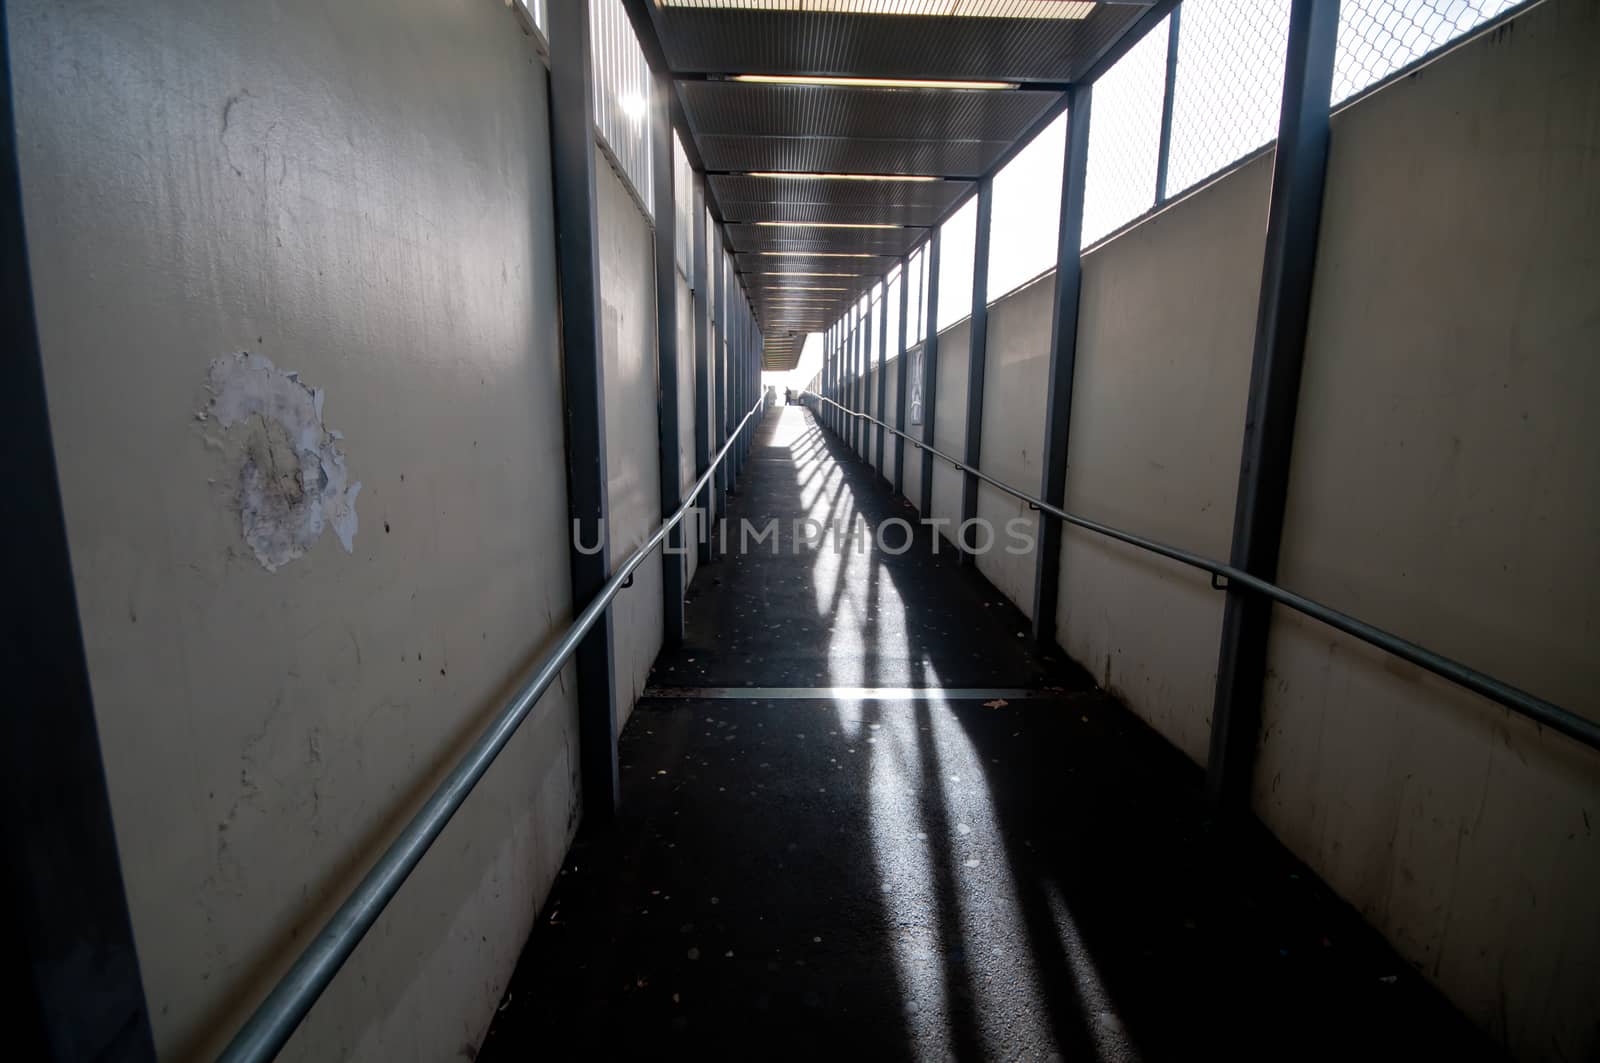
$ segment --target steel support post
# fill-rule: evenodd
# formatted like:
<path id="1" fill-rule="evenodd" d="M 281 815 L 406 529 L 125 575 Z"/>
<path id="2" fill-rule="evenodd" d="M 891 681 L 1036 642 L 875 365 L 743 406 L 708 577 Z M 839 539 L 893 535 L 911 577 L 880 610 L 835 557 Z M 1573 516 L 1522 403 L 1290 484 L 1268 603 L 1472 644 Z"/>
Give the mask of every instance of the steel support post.
<path id="1" fill-rule="evenodd" d="M 922 452 L 920 506 L 921 514 L 924 518 L 931 516 L 934 458 L 928 447 L 935 446 L 935 416 L 937 396 L 938 314 L 941 232 L 936 228 L 932 232 L 927 248 L 927 324 L 924 342 L 923 421 L 923 440 L 925 447 Z"/>
<path id="2" fill-rule="evenodd" d="M 908 358 L 906 353 L 911 345 L 908 338 L 907 326 L 908 322 L 909 274 L 910 254 L 901 259 L 901 271 L 900 296 L 898 302 L 899 327 L 898 332 L 897 372 L 895 424 L 897 431 L 904 433 L 907 427 L 908 383 Z M 905 440 L 897 435 L 892 484 L 895 494 L 903 496 L 904 486 Z"/>
<path id="3" fill-rule="evenodd" d="M 1092 86 L 1085 84 L 1070 89 L 1058 241 L 1058 249 L 1047 380 L 1046 417 L 1040 497 L 1052 506 L 1064 506 L 1081 280 L 1082 221 L 1092 103 Z M 1033 612 L 1033 634 L 1036 644 L 1047 648 L 1055 643 L 1063 525 L 1041 514 L 1038 525 Z"/>
<path id="4" fill-rule="evenodd" d="M 859 400 L 855 409 L 864 414 L 871 414 L 871 359 L 873 340 L 872 306 L 869 293 L 867 308 L 861 319 L 862 344 L 861 342 Z M 859 452 L 864 462 L 871 463 L 871 424 L 863 419 L 858 418 Z"/>
<path id="5" fill-rule="evenodd" d="M 1176 77 L 1178 64 L 1182 4 L 1172 9 L 1169 19 L 1166 68 L 1158 147 L 1157 170 L 1154 201 L 1157 206 L 1166 202 Z"/>
<path id="6" fill-rule="evenodd" d="M 551 38 L 566 42 L 550 56 L 550 120 L 556 215 L 567 438 L 568 497 L 573 539 L 569 546 L 572 600 L 575 615 L 600 593 L 610 575 L 606 419 L 602 349 L 591 70 L 589 2 L 550 5 Z M 589 826 L 605 826 L 613 820 L 620 798 L 613 671 L 613 627 L 609 610 L 580 645 L 576 653 L 584 818 Z"/>
<path id="7" fill-rule="evenodd" d="M 658 73 L 653 76 L 651 116 L 653 167 L 653 196 L 656 206 L 655 249 L 657 334 L 659 490 L 661 513 L 668 516 L 682 503 L 679 420 L 678 333 L 676 286 L 676 204 L 669 100 L 673 89 L 670 79 Z M 663 643 L 670 648 L 681 643 L 684 631 L 684 587 L 683 528 L 682 523 L 671 532 L 662 555 L 663 581 Z"/>
<path id="8" fill-rule="evenodd" d="M 1329 106 L 1338 22 L 1338 0 L 1293 0 L 1290 11 L 1282 108 L 1274 167 L 1230 558 L 1233 566 L 1268 581 L 1276 577 L 1322 204 L 1329 135 Z M 1214 804 L 1231 812 L 1248 807 L 1258 735 L 1271 607 L 1266 599 L 1229 588 L 1225 603 L 1207 771 L 1207 794 Z"/>
<path id="9" fill-rule="evenodd" d="M 712 447 L 711 405 L 712 401 L 710 344 L 709 255 L 705 200 L 704 177 L 696 177 L 693 190 L 693 287 L 695 451 L 697 480 L 710 466 Z M 689 533 L 697 537 L 696 548 L 699 563 L 710 561 L 709 519 L 712 506 L 713 486 L 708 483 L 697 500 L 698 518 Z"/>
<path id="10" fill-rule="evenodd" d="M 727 441 L 728 424 L 727 420 L 728 398 L 727 356 L 729 337 L 729 314 L 725 255 L 719 242 L 713 255 L 713 318 L 715 325 L 713 349 L 714 417 L 714 447 L 718 449 Z M 726 512 L 728 489 L 728 467 L 725 461 L 718 466 L 714 480 L 716 487 L 716 512 L 719 522 Z M 710 537 L 716 541 L 715 527 Z M 717 551 L 713 545 L 713 557 Z"/>
<path id="11" fill-rule="evenodd" d="M 969 367 L 964 448 L 964 462 L 974 468 L 980 468 L 988 325 L 987 298 L 993 194 L 993 178 L 985 177 L 979 182 L 974 253 L 972 298 L 969 331 Z M 976 518 L 979 486 L 977 477 L 969 472 L 963 474 L 961 517 L 963 525 Z M 969 562 L 974 558 L 973 544 L 957 529 L 961 560 Z"/>
<path id="12" fill-rule="evenodd" d="M 879 422 L 876 433 L 876 459 L 875 466 L 880 479 L 886 479 L 885 444 L 886 434 L 884 426 L 887 421 L 887 330 L 889 295 L 888 274 L 883 281 L 883 295 L 879 302 L 878 341 L 878 387 L 876 397 L 876 416 Z M 902 278 L 901 289 L 905 285 Z"/>

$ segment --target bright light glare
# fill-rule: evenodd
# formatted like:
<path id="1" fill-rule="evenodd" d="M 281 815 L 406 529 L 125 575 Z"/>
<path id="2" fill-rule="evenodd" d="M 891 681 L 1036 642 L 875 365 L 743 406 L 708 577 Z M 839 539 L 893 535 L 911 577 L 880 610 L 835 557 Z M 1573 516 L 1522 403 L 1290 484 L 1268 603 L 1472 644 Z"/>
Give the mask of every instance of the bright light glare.
<path id="1" fill-rule="evenodd" d="M 760 178 L 791 180 L 831 180 L 881 182 L 929 182 L 941 180 L 939 176 L 911 175 L 884 175 L 832 173 L 749 172 L 746 176 Z"/>
<path id="2" fill-rule="evenodd" d="M 873 258 L 881 256 L 869 253 L 818 252 L 806 251 L 760 251 L 758 255 L 770 257 L 815 258 L 821 257 L 836 258 Z"/>
<path id="3" fill-rule="evenodd" d="M 898 225 L 882 223 L 844 223 L 822 222 L 784 221 L 757 221 L 756 225 L 762 227 L 795 228 L 819 228 L 865 230 L 891 230 L 903 228 Z"/>
<path id="4" fill-rule="evenodd" d="M 928 89 L 951 90 L 1009 90 L 1018 88 L 1017 83 L 997 81 L 968 81 L 846 77 L 739 74 L 732 77 L 733 81 L 750 83 L 834 87 Z"/>
<path id="5" fill-rule="evenodd" d="M 962 0 L 958 3 L 947 0 L 810 0 L 659 0 L 661 6 L 779 11 L 824 11 L 845 13 L 905 16 L 938 16 L 977 19 L 992 18 L 1079 20 L 1087 17 L 1095 7 L 1094 0 Z"/>
<path id="6" fill-rule="evenodd" d="M 643 96 L 630 93 L 622 96 L 619 101 L 622 111 L 629 117 L 635 120 L 642 120 L 646 115 L 648 108 L 648 102 Z"/>

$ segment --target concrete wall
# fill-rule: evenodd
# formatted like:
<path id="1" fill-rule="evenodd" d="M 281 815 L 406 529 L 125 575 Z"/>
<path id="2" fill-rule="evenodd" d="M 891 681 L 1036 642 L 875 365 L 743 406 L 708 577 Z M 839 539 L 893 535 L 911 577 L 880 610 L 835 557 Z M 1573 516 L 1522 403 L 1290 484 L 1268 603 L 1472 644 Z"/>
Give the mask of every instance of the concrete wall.
<path id="1" fill-rule="evenodd" d="M 921 503 L 921 468 L 923 451 L 907 443 L 903 469 L 902 493 L 913 509 L 920 511 Z M 916 371 L 919 364 L 917 353 L 923 345 L 919 343 L 908 348 L 904 357 L 911 359 L 908 367 L 906 393 L 900 400 L 905 409 L 905 432 L 919 442 L 923 437 L 924 424 L 913 424 L 910 409 L 911 394 L 917 390 Z"/>
<path id="2" fill-rule="evenodd" d="M 898 385 L 899 363 L 899 356 L 891 350 L 885 369 L 882 374 L 886 391 L 883 419 L 887 425 L 898 426 L 897 413 L 900 402 Z M 885 430 L 885 437 L 882 460 L 879 467 L 881 473 L 888 482 L 893 483 L 895 456 L 901 441 L 892 433 Z"/>
<path id="3" fill-rule="evenodd" d="M 959 459 L 964 454 L 970 344 L 970 318 L 956 323 L 940 333 L 937 354 L 938 377 L 934 447 Z M 931 518 L 950 522 L 939 527 L 940 533 L 950 544 L 956 543 L 956 527 L 960 523 L 963 474 L 947 462 L 935 457 L 933 464 L 933 481 Z"/>
<path id="4" fill-rule="evenodd" d="M 1600 715 L 1600 656 L 1594 652 L 1600 607 L 1600 452 L 1590 411 L 1600 390 L 1599 192 L 1600 8 L 1590 0 L 1552 0 L 1336 114 L 1280 582 L 1590 716 Z M 1467 1013 L 1523 1059 L 1589 1059 L 1600 1046 L 1600 846 L 1592 829 L 1600 788 L 1595 755 L 1330 630 L 1282 611 L 1275 615 L 1255 806 L 1268 825 Z M 1218 558 L 1228 554 L 1272 160 L 1268 153 L 1198 190 L 1086 256 L 1066 493 L 1071 511 Z M 1064 535 L 1059 632 L 1070 654 L 1195 761 L 1205 760 L 1223 601 L 1201 575 L 1071 528 Z M 983 468 L 1026 489 L 1037 485 L 1025 455 L 1040 444 L 1049 277 L 991 308 Z M 980 569 L 1026 609 L 1032 584 L 992 555 Z M 982 492 L 980 514 L 1006 516 L 997 493 Z M 941 372 L 940 440 L 961 424 L 945 420 L 946 376 Z"/>
<path id="5" fill-rule="evenodd" d="M 476 0 L 88 5 L 22 0 L 7 5 L 33 277 L 77 589 L 118 838 L 152 1022 L 163 1059 L 209 1059 L 570 616 L 566 543 L 562 419 L 545 73 L 511 10 Z M 483 1033 L 576 822 L 576 728 L 568 676 L 540 705 L 291 1042 L 284 1059 L 450 1059 L 469 1052 Z M 243 350 L 323 390 L 321 445 L 344 453 L 360 522 L 347 553 L 330 528 L 301 556 L 268 571 L 242 536 L 241 489 L 246 466 L 282 444 L 265 416 L 225 427 L 210 404 L 209 365 Z M 308 394 L 279 374 L 284 394 Z"/>
<path id="6" fill-rule="evenodd" d="M 697 477 L 695 440 L 694 309 L 693 294 L 684 275 L 676 273 L 678 354 L 678 395 L 680 487 L 685 500 Z M 688 585 L 698 567 L 698 551 L 691 548 L 686 551 L 682 562 L 685 566 L 684 587 Z M 692 522 L 687 520 L 682 526 L 685 543 L 689 543 L 694 532 Z"/>
<path id="7" fill-rule="evenodd" d="M 1282 583 L 1581 713 L 1600 719 L 1600 432 L 1594 419 L 1600 370 L 1600 4 L 1553 0 L 1336 116 L 1280 576 Z M 1255 799 L 1262 818 L 1467 1012 L 1525 1059 L 1588 1059 L 1600 1052 L 1600 841 L 1600 756 L 1315 624 L 1276 616 Z"/>
<path id="8" fill-rule="evenodd" d="M 605 386 L 608 477 L 612 558 L 619 562 L 658 527 L 661 519 L 655 297 L 654 228 L 615 169 L 597 153 L 596 172 Z M 619 594 L 612 607 L 616 709 L 619 725 L 627 721 L 662 644 L 663 608 L 661 554 L 658 550 L 636 570 L 633 586 Z"/>
<path id="9" fill-rule="evenodd" d="M 1054 302 L 1054 273 L 1027 284 L 994 304 L 989 311 L 984 395 L 982 448 L 978 467 L 1001 481 L 1037 494 L 1042 484 L 1042 454 L 1051 324 Z M 1037 557 L 1036 550 L 1014 553 L 1006 551 L 1012 540 L 1006 530 L 1009 522 L 1021 519 L 1027 535 L 1037 540 L 1039 516 L 1023 502 L 980 481 L 976 514 L 995 530 L 995 548 L 977 556 L 978 570 L 1031 617 Z"/>
<path id="10" fill-rule="evenodd" d="M 1227 557 L 1231 532 L 1272 162 L 1267 155 L 1186 198 L 1084 257 L 1065 505 L 1070 512 L 1214 557 Z M 1206 758 L 1223 600 L 1204 574 L 1078 529 L 1066 528 L 1063 539 L 1057 627 L 1064 648 L 1127 705 L 1198 763 Z"/>

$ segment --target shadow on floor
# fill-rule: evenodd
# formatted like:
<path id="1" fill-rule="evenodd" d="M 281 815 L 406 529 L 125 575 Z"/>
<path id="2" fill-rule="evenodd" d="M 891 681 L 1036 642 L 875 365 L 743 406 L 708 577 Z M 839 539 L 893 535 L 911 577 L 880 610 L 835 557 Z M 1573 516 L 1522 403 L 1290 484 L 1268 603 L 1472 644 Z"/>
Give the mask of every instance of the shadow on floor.
<path id="1" fill-rule="evenodd" d="M 480 1059 L 702 1058 L 1049 1059 L 1085 1060 L 1494 1058 L 1491 1048 L 1343 905 L 1258 827 L 1224 838 L 1207 821 L 1199 770 L 1064 660 L 1031 653 L 1022 614 L 924 529 L 908 553 L 791 548 L 787 522 L 797 516 L 875 525 L 908 511 L 836 437 L 819 432 L 808 414 L 792 408 L 768 416 L 729 518 L 780 519 L 779 554 L 736 550 L 697 573 L 685 645 L 659 659 L 653 682 L 676 696 L 641 700 L 621 739 L 624 811 L 616 830 L 575 844 L 536 926 Z M 696 687 L 1030 687 L 1037 696 L 908 699 L 696 697 Z"/>

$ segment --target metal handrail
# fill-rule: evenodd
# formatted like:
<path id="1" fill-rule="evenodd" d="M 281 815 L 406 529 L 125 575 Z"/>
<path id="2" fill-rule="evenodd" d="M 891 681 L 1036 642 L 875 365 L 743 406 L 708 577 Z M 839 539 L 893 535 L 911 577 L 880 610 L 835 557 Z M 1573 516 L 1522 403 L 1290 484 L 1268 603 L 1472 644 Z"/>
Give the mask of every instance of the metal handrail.
<path id="1" fill-rule="evenodd" d="M 1009 485 L 869 415 L 857 412 L 810 390 L 803 392 L 853 417 L 865 419 L 1000 490 L 1061 521 L 1210 573 L 1214 589 L 1243 589 L 1277 602 L 1422 668 L 1569 737 L 1593 749 L 1600 749 L 1600 724 L 1447 657 L 1225 563 L 1081 517 Z"/>
<path id="2" fill-rule="evenodd" d="M 262 1063 L 276 1056 L 392 898 L 598 620 L 643 561 L 685 517 L 750 420 L 763 410 L 764 395 L 736 426 L 677 510 L 623 562 L 539 665 L 532 679 L 511 698 L 313 939 L 218 1057 L 221 1063 Z"/>

